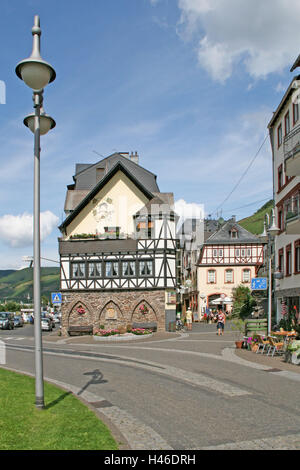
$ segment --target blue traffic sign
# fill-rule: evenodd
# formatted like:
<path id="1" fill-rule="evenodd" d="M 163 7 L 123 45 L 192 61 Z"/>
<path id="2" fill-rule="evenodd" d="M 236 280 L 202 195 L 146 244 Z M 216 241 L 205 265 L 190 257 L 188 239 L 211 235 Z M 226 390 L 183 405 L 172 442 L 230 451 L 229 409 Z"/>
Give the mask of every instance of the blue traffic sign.
<path id="1" fill-rule="evenodd" d="M 254 290 L 266 290 L 267 288 L 267 278 L 254 278 L 252 279 L 251 280 L 251 289 Z"/>
<path id="2" fill-rule="evenodd" d="M 60 293 L 51 293 L 51 303 L 54 304 L 61 304 L 62 302 L 62 294 Z"/>

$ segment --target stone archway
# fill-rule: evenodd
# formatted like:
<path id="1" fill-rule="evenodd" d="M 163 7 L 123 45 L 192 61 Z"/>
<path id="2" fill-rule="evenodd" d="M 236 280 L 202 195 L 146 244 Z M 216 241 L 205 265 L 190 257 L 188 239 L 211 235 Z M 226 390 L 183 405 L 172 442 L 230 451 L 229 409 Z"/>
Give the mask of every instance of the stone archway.
<path id="1" fill-rule="evenodd" d="M 69 313 L 67 317 L 67 329 L 71 326 L 84 326 L 91 325 L 93 324 L 93 320 L 90 308 L 87 306 L 86 302 L 81 302 L 83 301 L 77 300 L 71 307 L 69 311 Z"/>
<path id="2" fill-rule="evenodd" d="M 151 323 L 158 323 L 158 318 L 156 312 L 153 307 L 149 302 L 144 299 L 141 299 L 135 307 L 132 314 L 131 318 L 131 322 L 134 323 L 140 323 L 138 324 L 146 323 L 144 324 Z"/>
<path id="3" fill-rule="evenodd" d="M 102 326 L 106 329 L 112 329 L 117 328 L 120 326 L 126 326 L 126 321 L 120 308 L 114 301 L 110 300 L 104 306 L 101 311 L 97 321 L 97 328 L 100 328 Z"/>

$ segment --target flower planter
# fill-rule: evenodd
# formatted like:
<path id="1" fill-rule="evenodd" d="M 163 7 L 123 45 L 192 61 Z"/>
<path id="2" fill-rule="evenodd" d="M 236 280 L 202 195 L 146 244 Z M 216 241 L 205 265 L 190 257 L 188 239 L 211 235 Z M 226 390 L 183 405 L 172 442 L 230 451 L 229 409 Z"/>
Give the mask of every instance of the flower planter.
<path id="1" fill-rule="evenodd" d="M 236 344 L 236 348 L 238 349 L 242 349 L 243 341 L 236 341 L 235 344 Z"/>

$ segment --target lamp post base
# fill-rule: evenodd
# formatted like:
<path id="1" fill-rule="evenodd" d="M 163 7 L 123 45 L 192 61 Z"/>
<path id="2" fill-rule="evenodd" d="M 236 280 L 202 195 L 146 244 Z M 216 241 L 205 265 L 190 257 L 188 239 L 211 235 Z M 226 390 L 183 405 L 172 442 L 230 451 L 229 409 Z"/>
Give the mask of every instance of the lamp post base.
<path id="1" fill-rule="evenodd" d="M 44 399 L 42 396 L 41 398 L 37 397 L 36 398 L 35 404 L 36 408 L 40 409 L 44 409 L 45 407 L 44 403 Z"/>

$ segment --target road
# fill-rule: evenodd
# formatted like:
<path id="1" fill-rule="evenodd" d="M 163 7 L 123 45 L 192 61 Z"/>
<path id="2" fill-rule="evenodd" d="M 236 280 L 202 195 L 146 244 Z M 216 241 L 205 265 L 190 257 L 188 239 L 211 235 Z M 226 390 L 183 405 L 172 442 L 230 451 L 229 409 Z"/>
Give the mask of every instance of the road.
<path id="1" fill-rule="evenodd" d="M 150 338 L 124 342 L 97 342 L 91 338 L 74 338 L 66 340 L 59 338 L 56 333 L 43 333 L 44 371 L 45 378 L 67 386 L 75 393 L 93 403 L 120 431 L 132 449 L 172 449 L 176 450 L 211 449 L 300 449 L 300 404 L 299 400 L 300 382 L 299 366 L 293 366 L 288 370 L 281 372 L 274 367 L 274 359 L 264 358 L 268 365 L 246 361 L 235 355 L 234 338 L 228 327 L 223 337 L 216 336 L 214 325 L 196 324 L 191 333 L 157 335 Z M 6 344 L 6 367 L 34 374 L 33 337 L 33 326 L 28 326 L 10 331 L 0 331 L 0 339 Z"/>

